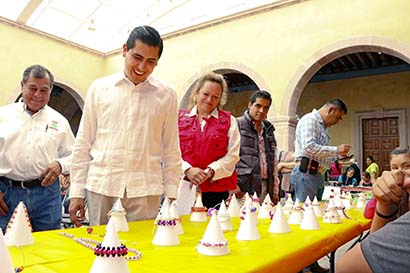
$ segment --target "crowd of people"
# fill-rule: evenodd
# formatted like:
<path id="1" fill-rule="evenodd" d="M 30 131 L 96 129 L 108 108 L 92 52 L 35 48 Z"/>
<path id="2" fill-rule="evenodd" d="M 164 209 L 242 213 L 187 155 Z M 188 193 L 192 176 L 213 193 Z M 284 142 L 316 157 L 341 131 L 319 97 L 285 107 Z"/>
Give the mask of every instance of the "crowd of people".
<path id="1" fill-rule="evenodd" d="M 329 100 L 318 109 L 306 114 L 298 121 L 295 136 L 295 151 L 278 151 L 274 125 L 266 119 L 273 99 L 268 91 L 258 90 L 250 96 L 247 108 L 242 116 L 236 118 L 222 108 L 227 99 L 227 83 L 222 75 L 211 72 L 201 76 L 192 90 L 190 108 L 178 111 L 176 92 L 168 85 L 151 75 L 157 65 L 163 50 L 163 42 L 158 32 L 150 26 L 139 26 L 132 31 L 122 49 L 124 69 L 115 74 L 95 80 L 88 91 L 78 132 L 75 139 L 67 119 L 47 105 L 54 82 L 52 72 L 40 65 L 29 66 L 24 72 L 21 82 L 22 99 L 15 103 L 0 107 L 0 227 L 5 231 L 13 211 L 21 200 L 26 204 L 34 232 L 61 228 L 61 202 L 59 177 L 63 179 L 64 190 L 68 190 L 70 198 L 69 213 L 73 225 L 81 226 L 85 216 L 85 199 L 87 199 L 90 226 L 108 223 L 108 213 L 116 199 L 120 197 L 128 221 L 156 218 L 162 196 L 175 200 L 180 181 L 195 186 L 202 195 L 203 205 L 209 208 L 214 207 L 234 193 L 256 193 L 262 201 L 268 193 L 275 204 L 288 192 L 301 201 L 317 196 L 320 201 L 324 189 L 327 170 L 331 169 L 330 178 L 345 186 L 373 186 L 373 192 L 377 201 L 370 237 L 347 253 L 338 264 L 338 272 L 371 272 L 403 272 L 396 268 L 408 268 L 410 264 L 405 257 L 409 251 L 408 236 L 405 235 L 410 217 L 408 213 L 408 201 L 410 154 L 408 149 L 395 149 L 391 156 L 391 171 L 379 176 L 379 167 L 371 155 L 367 156 L 367 170 L 361 174 L 355 161 L 343 171 L 339 161 L 348 158 L 352 147 L 348 144 L 331 145 L 328 128 L 339 123 L 348 112 L 346 104 L 340 99 Z M 316 262 L 306 268 L 312 272 L 329 272 Z"/>

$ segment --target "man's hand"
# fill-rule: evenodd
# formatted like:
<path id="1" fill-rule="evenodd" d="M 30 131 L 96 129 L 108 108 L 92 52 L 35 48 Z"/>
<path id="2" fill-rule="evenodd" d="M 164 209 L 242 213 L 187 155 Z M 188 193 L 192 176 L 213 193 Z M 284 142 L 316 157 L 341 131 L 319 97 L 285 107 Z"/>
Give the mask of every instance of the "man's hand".
<path id="1" fill-rule="evenodd" d="M 374 182 L 372 190 L 374 195 L 378 202 L 379 203 L 385 206 L 388 206 L 394 204 L 399 204 L 402 198 L 404 191 L 403 187 L 404 183 L 404 174 L 400 171 L 386 171 Z"/>
<path id="2" fill-rule="evenodd" d="M 9 209 L 5 201 L 4 200 L 4 195 L 1 191 L 0 194 L 0 216 L 6 216 L 9 211 Z"/>
<path id="3" fill-rule="evenodd" d="M 42 181 L 42 186 L 46 187 L 54 183 L 58 177 L 61 173 L 61 165 L 56 161 L 51 163 L 47 166 L 47 169 L 40 174 L 40 178 Z"/>
<path id="4" fill-rule="evenodd" d="M 338 146 L 338 155 L 341 159 L 342 158 L 347 156 L 352 147 L 351 145 L 347 144 L 342 144 Z"/>
<path id="5" fill-rule="evenodd" d="M 83 226 L 82 225 L 82 221 L 84 221 L 85 216 L 84 203 L 84 199 L 82 198 L 71 198 L 70 200 L 69 211 L 71 222 L 77 227 Z"/>
<path id="6" fill-rule="evenodd" d="M 208 179 L 209 177 L 208 173 L 201 169 L 196 167 L 190 167 L 185 173 L 189 180 L 189 181 L 195 185 L 199 185 Z"/>

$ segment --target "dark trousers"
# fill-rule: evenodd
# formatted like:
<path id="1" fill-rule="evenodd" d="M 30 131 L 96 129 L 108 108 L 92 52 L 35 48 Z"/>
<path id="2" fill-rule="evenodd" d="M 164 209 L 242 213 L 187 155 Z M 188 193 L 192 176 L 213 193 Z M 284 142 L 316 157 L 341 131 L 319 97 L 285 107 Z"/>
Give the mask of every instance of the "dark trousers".
<path id="1" fill-rule="evenodd" d="M 229 198 L 229 191 L 224 191 L 226 192 L 202 192 L 202 201 L 204 206 L 209 209 L 210 208 L 216 207 L 219 208 L 219 204 L 223 201 Z"/>

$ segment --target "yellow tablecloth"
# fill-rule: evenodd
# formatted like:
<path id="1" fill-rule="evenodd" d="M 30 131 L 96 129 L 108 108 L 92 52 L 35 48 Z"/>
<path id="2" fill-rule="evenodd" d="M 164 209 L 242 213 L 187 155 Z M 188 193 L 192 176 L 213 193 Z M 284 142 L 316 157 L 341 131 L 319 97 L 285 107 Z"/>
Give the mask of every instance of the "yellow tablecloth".
<path id="1" fill-rule="evenodd" d="M 225 256 L 210 257 L 202 255 L 196 252 L 195 247 L 206 229 L 207 223 L 190 222 L 187 216 L 183 217 L 182 225 L 185 233 L 179 236 L 180 245 L 168 247 L 156 246 L 152 245 L 153 231 L 153 221 L 141 221 L 129 223 L 130 231 L 126 233 L 119 232 L 120 239 L 130 248 L 135 248 L 141 251 L 143 256 L 140 260 L 127 262 L 131 272 L 237 272 L 296 272 L 306 266 L 354 238 L 370 226 L 370 221 L 362 217 L 362 210 L 351 210 L 347 212 L 352 219 L 344 219 L 342 224 L 327 224 L 320 221 L 320 231 L 308 231 L 300 230 L 298 226 L 291 225 L 291 232 L 287 234 L 272 234 L 268 232 L 270 220 L 259 220 L 258 229 L 262 239 L 255 241 L 237 241 L 235 238 L 240 222 L 239 218 L 232 219 L 234 230 L 224 233 L 229 242 L 230 254 Z M 93 235 L 87 234 L 86 227 L 56 231 L 39 232 L 33 233 L 35 245 L 21 247 L 21 251 L 15 247 L 9 247 L 15 268 L 23 263 L 25 267 L 23 273 L 49 273 L 53 272 L 88 273 L 95 257 L 92 251 L 68 238 L 58 235 L 63 231 L 72 234 L 76 237 L 85 237 L 103 241 L 101 235 L 105 233 L 105 226 L 93 227 Z"/>

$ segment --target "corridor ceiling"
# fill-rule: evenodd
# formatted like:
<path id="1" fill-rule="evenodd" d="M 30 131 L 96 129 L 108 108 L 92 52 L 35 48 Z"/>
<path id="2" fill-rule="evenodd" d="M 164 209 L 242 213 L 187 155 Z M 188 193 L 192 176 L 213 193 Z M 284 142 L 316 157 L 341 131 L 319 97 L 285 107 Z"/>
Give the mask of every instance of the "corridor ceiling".
<path id="1" fill-rule="evenodd" d="M 274 3 L 287 2 L 282 0 L 163 0 L 0 0 L 0 16 L 20 24 L 83 46 L 105 54 L 120 48 L 127 38 L 129 33 L 136 25 L 150 25 L 156 28 L 162 35 L 185 29 L 215 20 Z"/>

